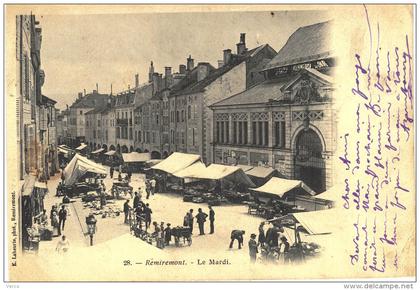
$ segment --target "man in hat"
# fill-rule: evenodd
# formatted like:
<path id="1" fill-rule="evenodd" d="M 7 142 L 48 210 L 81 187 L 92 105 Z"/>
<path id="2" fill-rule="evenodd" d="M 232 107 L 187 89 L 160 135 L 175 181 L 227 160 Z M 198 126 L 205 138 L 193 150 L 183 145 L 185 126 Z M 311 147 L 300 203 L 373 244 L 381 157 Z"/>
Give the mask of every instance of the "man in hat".
<path id="1" fill-rule="evenodd" d="M 124 219 L 124 223 L 126 224 L 128 223 L 129 209 L 130 211 L 129 200 L 128 198 L 124 204 L 124 209 L 123 207 L 125 217 Z"/>
<path id="2" fill-rule="evenodd" d="M 189 213 L 188 214 L 188 226 L 190 227 L 191 235 L 193 231 L 193 224 L 194 218 L 193 213 L 193 209 L 190 209 Z"/>
<path id="3" fill-rule="evenodd" d="M 231 249 L 232 249 L 234 241 L 237 240 L 238 242 L 238 249 L 242 249 L 241 248 L 243 244 L 243 236 L 245 233 L 245 231 L 241 230 L 233 230 L 231 233 L 231 241 L 229 247 Z"/>
<path id="4" fill-rule="evenodd" d="M 169 223 L 167 223 L 167 227 L 164 229 L 164 233 L 165 245 L 169 246 L 171 239 L 171 224 Z"/>
<path id="5" fill-rule="evenodd" d="M 203 212 L 201 208 L 198 209 L 198 214 L 196 215 L 196 219 L 199 226 L 199 235 L 205 235 L 204 230 L 204 224 L 208 215 L 207 214 Z"/>
<path id="6" fill-rule="evenodd" d="M 213 234 L 214 232 L 214 225 L 215 217 L 215 213 L 212 207 L 213 206 L 208 206 L 209 210 L 209 214 L 210 228 L 210 234 Z"/>
<path id="7" fill-rule="evenodd" d="M 151 217 L 152 211 L 150 207 L 149 208 L 149 203 L 147 203 L 144 208 L 145 220 L 146 225 L 146 229 L 148 229 L 150 227 L 151 221 Z"/>
<path id="8" fill-rule="evenodd" d="M 249 248 L 249 252 L 251 263 L 255 263 L 256 261 L 256 256 L 258 252 L 258 247 L 257 243 L 255 239 L 256 239 L 256 235 L 253 233 L 252 235 L 251 233 L 250 239 L 248 243 Z"/>
<path id="9" fill-rule="evenodd" d="M 135 196 L 133 202 L 133 207 L 135 210 L 138 206 L 140 202 L 140 198 L 137 191 L 136 193 L 135 191 Z"/>

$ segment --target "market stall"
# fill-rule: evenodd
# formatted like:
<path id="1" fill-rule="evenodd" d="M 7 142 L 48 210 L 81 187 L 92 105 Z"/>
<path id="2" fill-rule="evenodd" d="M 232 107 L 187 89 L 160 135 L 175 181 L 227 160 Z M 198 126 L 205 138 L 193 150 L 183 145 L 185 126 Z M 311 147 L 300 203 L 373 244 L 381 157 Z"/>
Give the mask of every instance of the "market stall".
<path id="1" fill-rule="evenodd" d="M 341 198 L 340 192 L 338 186 L 334 186 L 328 190 L 317 195 L 313 196 L 296 196 L 296 203 L 304 207 L 309 211 L 322 210 L 332 208 Z"/>
<path id="2" fill-rule="evenodd" d="M 270 167 L 266 167 L 256 166 L 244 172 L 247 174 L 256 186 L 261 186 L 271 179 L 273 176 L 278 177 L 278 172 L 277 170 Z"/>
<path id="3" fill-rule="evenodd" d="M 77 152 L 83 155 L 86 155 L 87 151 L 88 145 L 84 143 L 82 143 L 75 149 L 76 151 Z"/>
<path id="4" fill-rule="evenodd" d="M 103 177 L 107 175 L 107 172 L 103 166 L 92 161 L 78 154 L 77 153 L 66 167 L 63 172 L 64 176 L 64 190 L 68 196 L 72 196 L 90 191 L 97 189 L 98 185 L 95 181 L 96 177 L 103 176 Z"/>
<path id="5" fill-rule="evenodd" d="M 296 196 L 312 196 L 316 194 L 313 190 L 306 185 L 303 181 L 284 179 L 276 177 L 272 177 L 267 183 L 260 187 L 251 189 L 251 194 L 253 198 L 253 201 L 249 203 L 249 208 L 248 212 L 251 214 L 256 214 L 264 217 L 268 219 L 276 216 L 280 216 L 292 212 L 297 212 L 306 211 L 307 209 L 299 205 L 296 201 Z"/>
<path id="6" fill-rule="evenodd" d="M 316 236 L 321 235 L 331 235 L 337 228 L 337 217 L 341 214 L 333 209 L 327 209 L 329 210 L 324 210 L 296 213 L 291 213 L 268 221 L 278 228 L 287 228 L 293 231 L 294 235 L 294 241 L 285 257 L 285 262 L 302 262 L 309 258 L 317 256 L 322 250 L 322 246 L 316 243 L 302 240 L 302 237 Z"/>
<path id="7" fill-rule="evenodd" d="M 105 160 L 104 153 L 105 149 L 103 148 L 101 148 L 91 152 L 90 154 L 90 158 L 94 160 L 95 162 L 99 163 L 103 163 Z"/>
<path id="8" fill-rule="evenodd" d="M 62 169 L 73 157 L 75 153 L 74 150 L 73 150 L 65 145 L 59 145 L 57 148 L 59 164 Z"/>
<path id="9" fill-rule="evenodd" d="M 183 190 L 183 179 L 175 176 L 177 172 L 182 170 L 201 160 L 200 155 L 182 153 L 178 152 L 174 152 L 168 157 L 152 167 L 156 175 L 159 175 L 159 182 L 163 191 L 180 192 Z"/>
<path id="10" fill-rule="evenodd" d="M 120 159 L 117 152 L 115 150 L 111 150 L 104 153 L 104 164 L 110 166 L 114 167 L 120 165 Z"/>
<path id="11" fill-rule="evenodd" d="M 149 153 L 144 153 L 133 152 L 129 153 L 123 153 L 122 156 L 124 166 L 126 170 L 128 170 L 133 173 L 134 172 L 142 172 L 146 165 L 146 161 L 152 160 L 151 159 L 151 154 Z"/>
<path id="12" fill-rule="evenodd" d="M 188 196 L 184 196 L 184 200 L 189 201 L 198 202 L 202 200 L 206 202 L 219 204 L 223 200 L 228 199 L 232 201 L 237 200 L 240 196 L 242 197 L 249 187 L 253 187 L 255 186 L 248 176 L 244 172 L 240 167 L 218 164 L 212 164 L 207 167 L 202 164 L 195 164 L 178 173 L 183 178 L 191 183 L 198 180 L 198 184 L 201 185 L 205 184 L 207 187 L 207 193 L 203 194 L 198 190 L 190 192 Z"/>

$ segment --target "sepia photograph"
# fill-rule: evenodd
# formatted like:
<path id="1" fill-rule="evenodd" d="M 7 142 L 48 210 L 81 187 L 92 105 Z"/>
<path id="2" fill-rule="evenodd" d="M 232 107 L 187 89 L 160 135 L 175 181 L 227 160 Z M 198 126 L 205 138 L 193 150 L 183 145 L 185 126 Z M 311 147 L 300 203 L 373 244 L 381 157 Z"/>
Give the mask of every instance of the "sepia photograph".
<path id="1" fill-rule="evenodd" d="M 4 230 L 6 282 L 239 281 L 368 280 L 400 278 L 412 284 L 416 278 L 416 205 L 414 140 L 415 52 L 414 45 L 415 5 L 398 5 L 166 5 L 4 4 L 5 168 Z M 396 23 L 391 16 L 395 13 L 401 17 Z"/>

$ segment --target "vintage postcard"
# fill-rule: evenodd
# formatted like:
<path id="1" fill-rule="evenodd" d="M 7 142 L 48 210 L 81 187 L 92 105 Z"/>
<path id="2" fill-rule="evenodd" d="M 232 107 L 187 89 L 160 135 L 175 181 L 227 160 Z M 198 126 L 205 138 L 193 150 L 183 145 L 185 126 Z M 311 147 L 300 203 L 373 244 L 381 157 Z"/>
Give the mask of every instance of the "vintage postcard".
<path id="1" fill-rule="evenodd" d="M 5 179 L 4 202 L 5 281 L 224 281 L 383 280 L 399 278 L 409 282 L 416 280 L 415 99 L 415 5 L 397 5 L 8 5 L 4 6 L 5 48 Z"/>

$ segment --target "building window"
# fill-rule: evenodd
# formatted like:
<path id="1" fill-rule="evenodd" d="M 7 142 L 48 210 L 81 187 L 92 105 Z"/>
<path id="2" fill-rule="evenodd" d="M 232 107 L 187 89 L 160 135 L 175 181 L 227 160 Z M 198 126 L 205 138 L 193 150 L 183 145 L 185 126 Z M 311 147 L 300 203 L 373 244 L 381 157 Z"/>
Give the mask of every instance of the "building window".
<path id="1" fill-rule="evenodd" d="M 159 116 L 160 115 L 156 114 L 156 124 L 159 124 Z"/>
<path id="2" fill-rule="evenodd" d="M 225 135 L 226 134 L 225 136 L 224 143 L 229 143 L 230 139 L 228 138 L 230 138 L 229 133 L 230 133 L 229 126 L 229 121 L 225 121 L 224 124 L 225 122 L 225 133 L 226 131 Z"/>
<path id="3" fill-rule="evenodd" d="M 233 143 L 235 144 L 239 144 L 239 141 L 240 139 L 242 138 L 237 135 L 239 134 L 240 131 L 242 133 L 240 128 L 239 127 L 239 132 L 238 131 L 238 126 L 236 125 L 240 124 L 239 122 L 235 121 L 233 121 Z M 239 139 L 238 141 L 238 136 L 239 138 Z"/>
<path id="4" fill-rule="evenodd" d="M 255 145 L 257 144 L 257 122 L 252 122 L 252 144 Z"/>
<path id="5" fill-rule="evenodd" d="M 195 128 L 192 128 L 192 145 L 195 146 Z"/>
<path id="6" fill-rule="evenodd" d="M 264 121 L 263 124 L 263 144 L 264 146 L 268 146 L 269 134 L 268 126 L 268 122 L 266 121 Z"/>
<path id="7" fill-rule="evenodd" d="M 129 139 L 132 140 L 133 138 L 133 132 L 131 127 L 129 130 Z"/>
<path id="8" fill-rule="evenodd" d="M 181 142 L 183 146 L 185 143 L 185 136 L 184 132 L 181 132 Z"/>
<path id="9" fill-rule="evenodd" d="M 81 115 L 83 115 L 83 111 L 81 109 L 80 114 Z"/>
<path id="10" fill-rule="evenodd" d="M 176 111 L 176 122 L 178 123 L 180 120 L 179 115 L 179 111 Z"/>
<path id="11" fill-rule="evenodd" d="M 189 105 L 188 108 L 188 119 L 191 119 L 191 105 Z"/>
<path id="12" fill-rule="evenodd" d="M 181 116 L 182 120 L 180 121 L 184 122 L 185 120 L 185 112 L 183 109 L 181 112 Z"/>
<path id="13" fill-rule="evenodd" d="M 275 146 L 280 148 L 284 148 L 285 146 L 285 121 L 279 121 L 274 123 L 275 137 Z"/>

